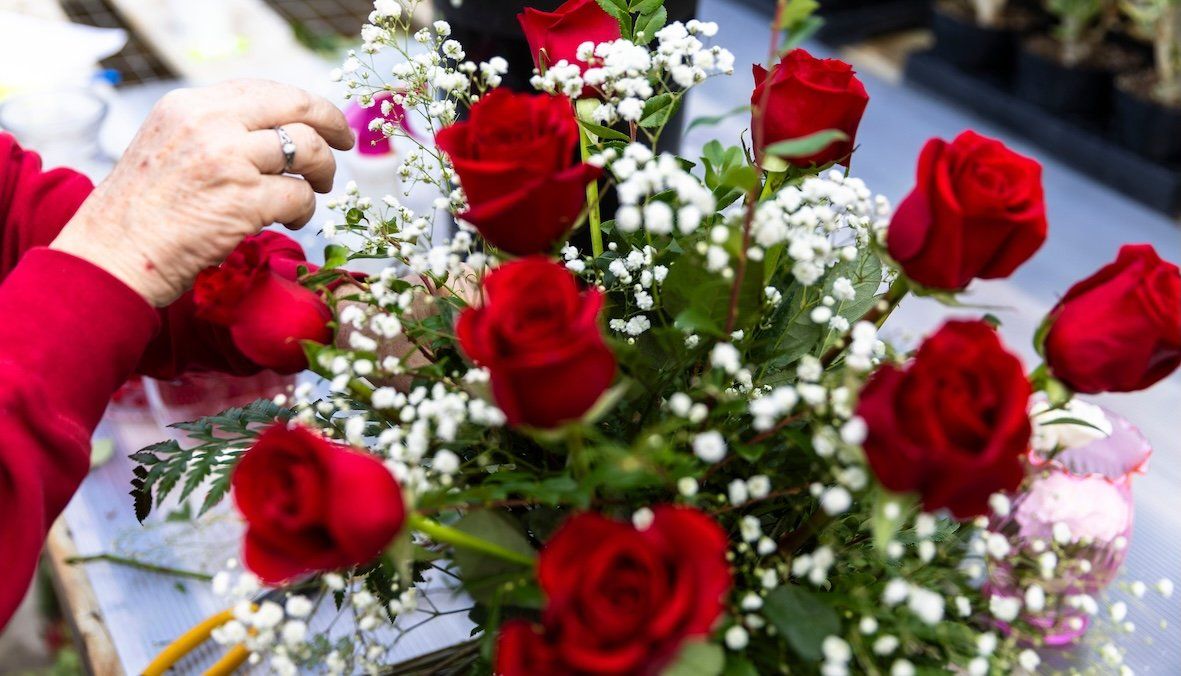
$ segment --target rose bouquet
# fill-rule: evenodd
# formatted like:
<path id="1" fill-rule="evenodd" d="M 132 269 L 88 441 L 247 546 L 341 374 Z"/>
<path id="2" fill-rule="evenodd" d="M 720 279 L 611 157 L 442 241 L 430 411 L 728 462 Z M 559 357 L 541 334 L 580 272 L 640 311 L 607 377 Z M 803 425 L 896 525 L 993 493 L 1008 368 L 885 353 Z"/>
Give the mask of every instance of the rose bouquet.
<path id="1" fill-rule="evenodd" d="M 214 585 L 242 599 L 218 640 L 243 644 L 281 673 L 320 663 L 333 673 L 389 667 L 407 615 L 425 611 L 419 588 L 428 578 L 463 593 L 475 631 L 449 650 L 397 672 L 531 674 L 1002 673 L 1039 668 L 1037 648 L 1081 627 L 1111 574 L 1087 574 L 1127 543 L 1129 477 L 1146 459 L 1146 445 L 1112 439 L 1114 424 L 1072 395 L 1147 388 L 1181 364 L 1181 274 L 1147 246 L 1125 246 L 1116 261 L 1070 289 L 1035 338 L 1046 364 L 1030 371 L 999 339 L 993 317 L 950 320 L 907 354 L 880 340 L 878 330 L 910 293 L 954 303 L 975 278 L 1005 278 L 1039 249 L 1047 230 L 1039 163 L 975 133 L 929 142 L 918 161 L 917 186 L 896 211 L 847 171 L 868 95 L 848 64 L 813 57 L 797 45 L 813 27 L 806 2 L 779 2 L 768 63 L 754 66 L 748 137 L 708 142 L 699 156 L 680 157 L 651 150 L 693 86 L 734 69 L 733 56 L 709 42 L 718 27 L 706 22 L 668 23 L 660 0 L 571 0 L 553 13 L 526 10 L 520 21 L 535 51 L 534 94 L 498 89 L 505 62 L 471 63 L 442 21 L 412 33 L 413 1 L 381 0 L 339 75 L 356 101 L 374 112 L 369 129 L 416 145 L 401 169 L 405 187 L 437 190 L 431 209 L 415 211 L 395 195 L 337 199 L 324 268 L 298 264 L 298 285 L 277 278 L 256 244 L 203 277 L 206 297 L 236 308 L 225 321 L 265 325 L 250 348 L 286 360 L 297 343 L 323 384 L 183 426 L 196 445 L 161 444 L 139 452 L 134 492 L 141 518 L 168 496 L 205 491 L 204 510 L 228 495 L 245 523 L 241 571 L 219 573 Z M 1092 515 L 1068 487 L 1094 478 L 1127 514 L 1072 535 Z M 308 622 L 322 601 L 352 615 L 354 630 L 343 637 Z M 383 258 L 389 266 L 368 278 L 342 272 L 349 260 Z M 308 310 L 262 322 L 286 293 Z M 384 50 L 399 55 L 388 82 L 368 58 Z M 432 240 L 434 221 L 451 215 L 459 226 L 453 237 Z M 285 591 L 287 599 L 250 602 L 260 583 Z"/>

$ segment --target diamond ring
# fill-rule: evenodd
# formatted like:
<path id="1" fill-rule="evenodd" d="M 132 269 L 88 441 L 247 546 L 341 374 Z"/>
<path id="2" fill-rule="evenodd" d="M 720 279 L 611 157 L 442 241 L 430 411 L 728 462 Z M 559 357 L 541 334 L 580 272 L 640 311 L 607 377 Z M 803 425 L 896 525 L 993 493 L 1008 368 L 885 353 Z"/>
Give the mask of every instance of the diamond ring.
<path id="1" fill-rule="evenodd" d="M 281 145 L 281 149 L 284 155 L 285 161 L 284 173 L 290 173 L 294 164 L 296 152 L 296 146 L 292 138 L 286 130 L 281 126 L 273 127 L 278 134 Z"/>

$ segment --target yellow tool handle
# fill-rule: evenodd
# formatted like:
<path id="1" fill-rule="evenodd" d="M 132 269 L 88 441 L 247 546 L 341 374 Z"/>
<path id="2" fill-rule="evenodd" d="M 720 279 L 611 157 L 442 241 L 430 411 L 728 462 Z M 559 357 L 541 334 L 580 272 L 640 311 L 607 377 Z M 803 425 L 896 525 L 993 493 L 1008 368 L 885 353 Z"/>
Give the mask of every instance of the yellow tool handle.
<path id="1" fill-rule="evenodd" d="M 202 643 L 208 640 L 213 630 L 229 622 L 233 617 L 232 611 L 226 610 L 210 617 L 183 634 L 161 651 L 143 671 L 141 676 L 163 676 L 175 663 L 194 650 Z M 217 665 L 225 661 L 224 657 Z M 242 663 L 238 662 L 235 666 Z"/>
<path id="2" fill-rule="evenodd" d="M 250 653 L 243 645 L 237 645 L 229 651 L 216 663 L 205 672 L 204 676 L 229 676 L 249 658 Z"/>

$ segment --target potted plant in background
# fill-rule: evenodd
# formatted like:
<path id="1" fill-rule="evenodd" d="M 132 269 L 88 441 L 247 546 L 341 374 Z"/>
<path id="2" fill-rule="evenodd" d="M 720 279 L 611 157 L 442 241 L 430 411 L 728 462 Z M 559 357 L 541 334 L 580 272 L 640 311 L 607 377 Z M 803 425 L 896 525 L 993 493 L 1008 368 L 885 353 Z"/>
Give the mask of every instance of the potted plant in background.
<path id="1" fill-rule="evenodd" d="M 1020 39 L 1038 25 L 1038 17 L 1026 8 L 1008 0 L 943 0 L 935 4 L 932 25 L 936 38 L 935 51 L 937 55 L 963 69 L 982 72 L 994 78 L 1007 80 L 1011 75 Z"/>
<path id="2" fill-rule="evenodd" d="M 1137 33 L 1152 41 L 1155 68 L 1125 74 L 1116 79 L 1114 131 L 1121 142 L 1137 152 L 1158 161 L 1169 162 L 1181 160 L 1181 0 L 1123 0 L 1120 7 L 1133 23 Z"/>
<path id="3" fill-rule="evenodd" d="M 1120 16 L 1115 0 L 1048 0 L 1046 6 L 1057 21 L 1051 35 L 1040 35 L 1026 40 L 1018 58 L 1016 91 L 1018 95 L 1052 112 L 1096 125 L 1105 124 L 1110 109 L 1111 93 L 1115 74 L 1133 69 L 1137 61 L 1135 54 L 1106 42 L 1105 37 Z"/>

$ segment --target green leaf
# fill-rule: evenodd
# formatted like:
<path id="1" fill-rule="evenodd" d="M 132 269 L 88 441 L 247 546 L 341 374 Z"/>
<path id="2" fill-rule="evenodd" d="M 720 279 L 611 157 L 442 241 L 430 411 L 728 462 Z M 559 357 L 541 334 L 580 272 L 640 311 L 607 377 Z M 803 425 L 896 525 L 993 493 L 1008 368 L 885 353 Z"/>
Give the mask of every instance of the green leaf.
<path id="1" fill-rule="evenodd" d="M 456 546 L 453 551 L 453 560 L 461 570 L 464 587 L 478 602 L 491 603 L 499 596 L 500 600 L 511 605 L 520 605 L 534 597 L 534 592 L 519 593 L 528 586 L 521 579 L 532 578 L 532 572 L 515 563 L 480 552 Z M 453 525 L 456 529 L 501 546 L 506 549 L 533 557 L 536 553 L 517 524 L 505 514 L 488 510 L 476 510 L 469 513 Z"/>
<path id="2" fill-rule="evenodd" d="M 324 255 L 325 262 L 323 268 L 330 269 L 345 267 L 349 259 L 349 249 L 343 245 L 335 244 L 330 244 L 325 248 Z"/>
<path id="3" fill-rule="evenodd" d="M 802 137 L 782 141 L 772 144 L 764 149 L 765 154 L 785 159 L 802 158 L 817 154 L 835 142 L 840 142 L 848 139 L 848 135 L 837 129 L 827 129 Z"/>
<path id="4" fill-rule="evenodd" d="M 623 133 L 614 129 L 583 120 L 578 120 L 578 124 L 582 126 L 585 130 L 596 137 L 604 139 L 618 140 L 628 142 L 630 141 L 630 137 Z"/>
<path id="5" fill-rule="evenodd" d="M 759 179 L 758 174 L 754 167 L 747 165 L 733 166 L 721 176 L 720 185 L 725 187 L 736 188 L 748 193 L 757 188 Z"/>
<path id="6" fill-rule="evenodd" d="M 792 29 L 780 48 L 780 54 L 785 54 L 793 50 L 818 32 L 823 27 L 825 23 L 824 19 L 818 16 L 809 16 Z"/>
<path id="7" fill-rule="evenodd" d="M 791 0 L 784 3 L 780 13 L 780 19 L 779 28 L 782 30 L 788 30 L 792 28 L 797 24 L 811 17 L 816 10 L 820 7 L 820 3 L 816 0 Z"/>
<path id="8" fill-rule="evenodd" d="M 617 19 L 628 17 L 629 13 L 626 0 L 597 0 L 597 2 L 604 11 L 611 16 Z"/>
<path id="9" fill-rule="evenodd" d="M 649 99 L 645 104 L 641 118 L 638 125 L 645 128 L 657 128 L 666 124 L 676 109 L 678 100 L 673 94 L 666 92 Z"/>
<path id="10" fill-rule="evenodd" d="M 680 651 L 676 660 L 662 672 L 662 676 L 718 676 L 722 674 L 725 663 L 725 654 L 721 646 L 711 643 L 699 641 L 694 641 L 684 645 Z"/>
<path id="11" fill-rule="evenodd" d="M 263 426 L 291 418 L 291 411 L 268 400 L 259 400 L 243 408 L 231 408 L 217 415 L 207 417 L 195 422 L 176 423 L 170 427 L 186 432 L 191 439 L 200 443 L 185 449 L 174 439 L 143 448 L 129 457 L 140 464 L 133 469 L 132 492 L 137 519 L 142 521 L 149 515 L 154 503 L 157 507 L 180 485 L 179 499 L 184 501 L 200 487 L 207 486 L 207 491 L 198 515 L 203 514 L 223 499 L 228 492 L 231 476 L 237 462 Z"/>
<path id="12" fill-rule="evenodd" d="M 663 28 L 667 22 L 667 11 L 662 5 L 650 14 L 640 16 L 636 21 L 634 36 L 637 36 L 636 42 L 639 44 L 648 44 L 655 38 L 655 34 Z"/>
<path id="13" fill-rule="evenodd" d="M 827 636 L 839 634 L 840 622 L 836 611 L 822 599 L 820 595 L 798 586 L 790 585 L 778 587 L 767 595 L 764 602 L 763 613 L 786 639 L 794 651 L 804 659 L 818 662 L 822 657 L 821 643 Z"/>
<path id="14" fill-rule="evenodd" d="M 713 335 L 720 335 L 728 317 L 733 281 L 723 278 L 720 274 L 708 271 L 701 259 L 694 255 L 685 255 L 672 264 L 662 290 L 664 307 L 675 317 L 701 327 L 714 326 Z M 762 261 L 749 260 L 738 300 L 738 327 L 744 326 L 757 316 L 762 304 L 763 276 Z"/>
<path id="15" fill-rule="evenodd" d="M 747 658 L 735 653 L 728 653 L 726 661 L 724 676 L 759 676 L 758 670 Z"/>
<path id="16" fill-rule="evenodd" d="M 702 333 L 720 337 L 723 333 L 719 325 L 709 316 L 703 313 L 700 308 L 688 307 L 675 316 L 674 325 L 678 328 L 688 333 Z"/>

